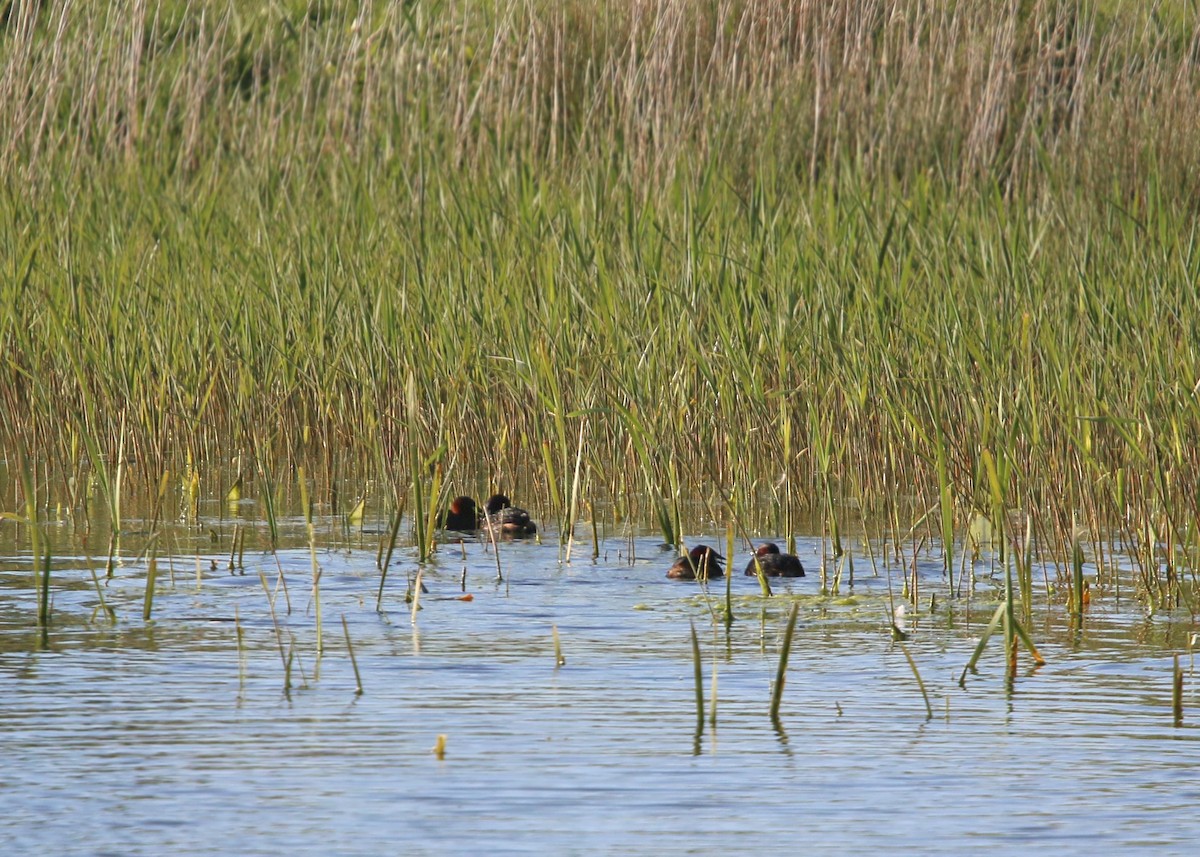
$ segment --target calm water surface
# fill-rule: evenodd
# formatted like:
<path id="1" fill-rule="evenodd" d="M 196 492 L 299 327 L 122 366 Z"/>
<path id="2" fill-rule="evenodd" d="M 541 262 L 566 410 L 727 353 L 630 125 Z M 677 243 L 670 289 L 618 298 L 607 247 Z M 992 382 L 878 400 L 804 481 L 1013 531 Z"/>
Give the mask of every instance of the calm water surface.
<path id="1" fill-rule="evenodd" d="M 1200 839 L 1200 713 L 1188 646 L 1196 628 L 1188 615 L 1147 616 L 1136 600 L 1095 597 L 1082 633 L 1073 633 L 1061 603 L 1038 605 L 1032 629 L 1048 664 L 1005 683 L 1000 645 L 994 640 L 963 689 L 957 679 L 995 605 L 995 585 L 982 565 L 972 598 L 946 600 L 939 557 L 922 558 L 922 609 L 909 611 L 910 648 L 932 699 L 930 720 L 905 656 L 890 638 L 887 574 L 858 557 L 856 585 L 835 597 L 819 595 L 820 539 L 799 542 L 810 577 L 775 584 L 778 596 L 764 609 L 754 580 L 740 575 L 748 554 L 734 558 L 737 621 L 729 632 L 711 620 L 725 587 L 714 583 L 709 603 L 696 585 L 665 580 L 671 557 L 651 538 L 606 540 L 595 563 L 588 545 L 564 564 L 553 540 L 501 545 L 502 583 L 488 546 L 445 547 L 423 575 L 426 588 L 415 624 L 403 596 L 417 565 L 404 550 L 393 560 L 379 613 L 375 542 L 369 537 L 319 550 L 324 654 L 318 658 L 310 554 L 302 545 L 271 554 L 247 549 L 245 574 L 228 573 L 228 550 L 200 535 L 176 537 L 174 560 L 161 559 L 153 622 L 141 621 L 146 568 L 134 535 L 122 540 L 123 561 L 103 592 L 119 620 L 104 621 L 86 557 L 55 556 L 53 627 L 47 648 L 38 644 L 28 562 L 10 533 L 0 568 L 0 852 L 7 854 L 498 854 L 842 853 L 872 848 L 956 855 L 973 848 L 1017 852 L 1042 844 L 1062 855 L 1143 849 L 1190 855 Z M 788 603 L 801 606 L 778 732 L 766 715 Z M 707 699 L 716 674 L 717 722 L 697 739 L 689 619 L 700 631 Z M 1171 656 L 1177 652 L 1186 667 L 1184 726 L 1172 725 Z M 341 621 L 344 615 L 366 692 L 358 697 Z M 551 626 L 557 625 L 567 663 L 555 669 Z M 274 622 L 259 571 L 276 594 Z M 447 736 L 445 758 L 431 752 L 439 734 Z M 291 651 L 291 689 L 285 690 L 284 656 Z M 277 588 L 281 568 L 291 603 Z"/>

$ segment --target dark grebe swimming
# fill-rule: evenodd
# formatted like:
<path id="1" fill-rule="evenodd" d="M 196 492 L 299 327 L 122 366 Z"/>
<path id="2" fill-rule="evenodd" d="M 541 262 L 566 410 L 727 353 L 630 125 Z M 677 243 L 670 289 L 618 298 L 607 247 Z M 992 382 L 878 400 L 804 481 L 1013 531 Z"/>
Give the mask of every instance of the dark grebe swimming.
<path id="1" fill-rule="evenodd" d="M 756 551 L 757 565 L 761 565 L 764 575 L 768 577 L 805 577 L 805 571 L 799 559 L 795 555 L 782 553 L 776 544 L 768 542 L 760 545 Z M 757 576 L 756 560 L 752 558 L 745 569 L 745 576 Z"/>
<path id="2" fill-rule="evenodd" d="M 447 512 L 439 518 L 438 525 L 445 529 L 467 532 L 477 530 L 480 524 L 480 516 L 475 501 L 469 496 L 458 496 L 451 501 Z"/>
<path id="3" fill-rule="evenodd" d="M 522 537 L 536 534 L 538 528 L 530 519 L 529 513 L 523 509 L 512 506 L 509 498 L 503 494 L 494 494 L 488 500 L 485 507 L 486 513 L 483 519 L 482 525 L 498 536 Z"/>
<path id="4" fill-rule="evenodd" d="M 670 568 L 667 573 L 668 578 L 683 580 L 709 579 L 724 577 L 724 571 L 720 561 L 724 558 L 711 548 L 705 545 L 696 546 L 686 555 L 680 556 Z"/>

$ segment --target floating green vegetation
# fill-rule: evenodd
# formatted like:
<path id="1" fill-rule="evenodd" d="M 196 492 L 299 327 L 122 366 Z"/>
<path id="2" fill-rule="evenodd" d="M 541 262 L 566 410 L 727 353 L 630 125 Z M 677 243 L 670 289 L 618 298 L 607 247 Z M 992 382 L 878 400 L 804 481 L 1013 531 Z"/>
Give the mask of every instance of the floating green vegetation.
<path id="1" fill-rule="evenodd" d="M 433 520 L 450 485 L 481 496 L 500 484 L 538 505 L 569 546 L 573 523 L 607 509 L 615 520 L 657 521 L 672 543 L 715 523 L 792 534 L 802 515 L 817 516 L 839 557 L 859 520 L 886 521 L 893 542 L 961 544 L 971 522 L 985 515 L 999 554 L 1033 543 L 1067 563 L 1090 544 L 1137 543 L 1138 588 L 1156 606 L 1186 601 L 1183 569 L 1195 568 L 1200 500 L 1200 296 L 1200 115 L 1197 31 L 1183 4 L 930 2 L 722 3 L 446 2 L 352 6 L 215 1 L 136 4 L 118 16 L 103 2 L 10 4 L 0 22 L 0 443 L 36 462 L 31 492 L 42 505 L 120 521 L 123 508 L 175 504 L 188 517 L 233 469 L 251 479 L 270 512 L 303 467 L 314 499 L 355 520 L 363 497 L 395 522 L 408 502 L 423 558 L 436 547 Z M 943 554 L 950 581 L 968 560 L 966 547 Z M 1027 546 L 1017 569 L 1021 597 L 1030 593 Z M 1078 608 L 1087 594 L 1078 573 L 1068 586 Z"/>

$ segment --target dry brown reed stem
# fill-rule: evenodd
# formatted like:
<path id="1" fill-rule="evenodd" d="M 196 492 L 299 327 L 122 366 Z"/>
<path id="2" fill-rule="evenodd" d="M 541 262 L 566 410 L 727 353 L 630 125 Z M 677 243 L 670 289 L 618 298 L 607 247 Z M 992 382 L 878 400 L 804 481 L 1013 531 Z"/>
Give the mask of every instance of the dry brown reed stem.
<path id="1" fill-rule="evenodd" d="M 685 140 L 704 151 L 770 152 L 785 128 L 791 140 L 787 157 L 814 177 L 849 156 L 875 175 L 918 174 L 917 162 L 962 182 L 989 175 L 1024 191 L 1040 183 L 1047 155 L 1060 167 L 1074 162 L 1077 179 L 1093 184 L 1145 172 L 1148 161 L 1180 178 L 1195 174 L 1197 121 L 1195 44 L 1200 27 L 1126 7 L 1084 10 L 1074 3 L 999 4 L 977 0 L 948 4 L 926 0 L 858 0 L 835 4 L 757 0 L 705 4 L 687 0 L 614 4 L 601 11 L 570 2 L 548 10 L 520 1 L 446 3 L 439 16 L 386 4 L 312 11 L 281 4 L 165 3 L 153 8 L 139 0 L 123 15 L 111 15 L 107 3 L 15 3 L 10 13 L 0 75 L 0 120 L 9 130 L 1 157 L 36 177 L 59 151 L 81 166 L 87 157 L 165 158 L 189 174 L 223 152 L 274 160 L 290 172 L 322 153 L 365 158 L 379 139 L 393 156 L 409 159 L 423 144 L 421 134 L 393 135 L 389 125 L 419 102 L 445 118 L 458 163 L 478 167 L 496 154 L 491 139 L 559 161 L 604 147 L 623 152 L 634 176 L 668 175 L 678 168 Z"/>

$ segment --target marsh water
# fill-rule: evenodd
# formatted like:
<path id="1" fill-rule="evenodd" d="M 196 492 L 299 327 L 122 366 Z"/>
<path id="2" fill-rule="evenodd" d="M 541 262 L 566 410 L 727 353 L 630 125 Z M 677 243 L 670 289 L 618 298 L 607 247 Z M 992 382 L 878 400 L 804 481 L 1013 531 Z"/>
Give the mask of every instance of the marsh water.
<path id="1" fill-rule="evenodd" d="M 3 853 L 108 854 L 770 853 L 1023 851 L 1036 843 L 1063 855 L 1136 849 L 1190 854 L 1200 839 L 1200 712 L 1190 652 L 1197 628 L 1185 610 L 1150 614 L 1134 595 L 1096 586 L 1082 626 L 1074 625 L 1050 574 L 1038 586 L 1030 629 L 1047 663 L 1036 669 L 1023 651 L 1016 676 L 1007 679 L 1001 641 L 993 639 L 975 671 L 958 680 L 997 603 L 1003 573 L 986 554 L 969 567 L 973 582 L 960 597 L 948 598 L 940 554 L 917 553 L 918 600 L 903 616 L 909 651 L 929 693 L 933 717 L 890 626 L 903 579 L 887 545 L 855 543 L 854 582 L 817 533 L 797 539 L 808 578 L 774 582 L 775 598 L 763 601 L 756 581 L 740 574 L 749 554 L 740 543 L 732 564 L 733 625 L 720 623 L 725 581 L 704 588 L 664 578 L 673 556 L 650 530 L 602 534 L 595 559 L 590 535 L 566 554 L 551 523 L 538 540 L 500 543 L 443 544 L 422 572 L 418 611 L 406 599 L 418 568 L 406 525 L 381 590 L 377 557 L 383 526 L 348 527 L 334 516 L 317 520 L 313 551 L 302 520 L 281 521 L 278 551 L 265 550 L 266 526 L 248 510 L 240 523 L 215 512 L 199 525 L 166 527 L 155 540 L 157 579 L 150 622 L 142 620 L 149 555 L 144 534 L 123 532 L 112 577 L 106 579 L 107 536 L 82 539 L 67 522 L 51 523 L 53 613 L 45 640 L 38 631 L 27 534 L 8 522 L 0 533 L 0 849 Z M 778 725 L 766 716 L 790 604 L 800 605 Z M 705 730 L 697 735 L 691 623 L 699 634 L 706 710 Z M 1171 701 L 1174 655 L 1184 667 L 1184 722 L 1174 723 Z M 241 563 L 230 570 L 231 545 L 238 532 L 249 533 Z M 320 570 L 321 653 L 312 585 L 314 560 Z M 358 695 L 348 635 L 364 690 Z M 556 664 L 554 627 L 565 663 Z M 826 593 L 817 572 L 826 557 Z"/>

